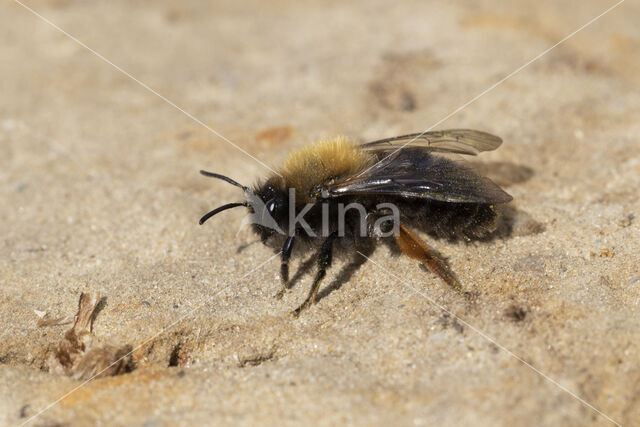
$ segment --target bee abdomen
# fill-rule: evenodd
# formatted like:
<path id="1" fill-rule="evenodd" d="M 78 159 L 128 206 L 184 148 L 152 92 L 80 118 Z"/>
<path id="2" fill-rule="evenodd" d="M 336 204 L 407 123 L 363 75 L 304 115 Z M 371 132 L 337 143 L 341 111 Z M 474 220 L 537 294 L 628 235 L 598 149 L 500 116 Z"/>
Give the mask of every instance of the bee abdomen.
<path id="1" fill-rule="evenodd" d="M 453 204 L 448 208 L 447 223 L 439 227 L 439 237 L 455 240 L 461 238 L 466 240 L 482 238 L 494 231 L 496 227 L 497 214 L 494 205 L 469 203 L 471 204 Z"/>
<path id="2" fill-rule="evenodd" d="M 420 206 L 412 206 L 413 213 L 411 220 L 424 231 L 436 237 L 451 240 L 466 240 L 477 239 L 485 237 L 496 229 L 498 213 L 494 205 L 474 203 L 450 203 L 429 201 Z"/>

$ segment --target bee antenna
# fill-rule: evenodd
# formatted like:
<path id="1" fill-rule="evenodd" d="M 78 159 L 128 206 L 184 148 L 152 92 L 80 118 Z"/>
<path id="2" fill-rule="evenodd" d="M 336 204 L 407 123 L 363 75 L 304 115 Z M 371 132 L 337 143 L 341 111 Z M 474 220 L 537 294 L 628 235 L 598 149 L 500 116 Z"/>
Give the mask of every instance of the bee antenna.
<path id="1" fill-rule="evenodd" d="M 248 187 L 242 185 L 230 178 L 220 174 L 215 173 L 202 170 L 200 170 L 200 173 L 205 176 L 216 178 L 223 180 L 233 185 L 241 188 L 246 191 Z"/>
<path id="2" fill-rule="evenodd" d="M 206 214 L 199 220 L 199 224 L 201 225 L 210 218 L 218 213 L 223 211 L 229 209 L 240 206 L 243 206 L 248 207 L 250 203 L 246 202 L 234 202 L 236 203 L 232 203 L 226 204 L 215 209 L 211 211 Z"/>

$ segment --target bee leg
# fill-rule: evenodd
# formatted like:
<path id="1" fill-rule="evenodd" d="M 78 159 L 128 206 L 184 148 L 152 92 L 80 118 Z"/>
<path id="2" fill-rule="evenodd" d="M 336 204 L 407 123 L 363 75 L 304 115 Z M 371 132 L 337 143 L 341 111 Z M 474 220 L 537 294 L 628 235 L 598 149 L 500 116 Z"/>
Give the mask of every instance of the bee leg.
<path id="1" fill-rule="evenodd" d="M 413 259 L 420 261 L 423 265 L 449 285 L 459 292 L 463 292 L 462 287 L 458 280 L 442 259 L 440 259 L 432 248 L 401 223 L 399 229 L 400 233 L 396 237 L 396 241 L 403 253 Z"/>
<path id="2" fill-rule="evenodd" d="M 320 250 L 318 257 L 318 270 L 307 299 L 292 313 L 296 317 L 298 317 L 302 311 L 310 306 L 310 305 L 315 304 L 320 284 L 320 283 L 326 274 L 326 269 L 331 266 L 332 260 L 332 256 L 333 242 L 337 234 L 334 232 L 327 237 Z"/>
<path id="3" fill-rule="evenodd" d="M 275 296 L 275 298 L 280 299 L 282 298 L 287 289 L 288 284 L 289 280 L 289 267 L 288 263 L 290 258 L 293 247 L 294 241 L 294 236 L 288 236 L 284 243 L 282 250 L 281 257 L 281 271 L 280 269 L 281 283 L 282 285 L 280 290 Z"/>

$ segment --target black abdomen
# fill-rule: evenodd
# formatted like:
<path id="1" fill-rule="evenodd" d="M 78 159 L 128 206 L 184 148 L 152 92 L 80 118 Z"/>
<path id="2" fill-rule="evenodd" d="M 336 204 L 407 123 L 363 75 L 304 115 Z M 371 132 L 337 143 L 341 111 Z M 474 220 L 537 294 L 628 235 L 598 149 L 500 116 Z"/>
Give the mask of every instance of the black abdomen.
<path id="1" fill-rule="evenodd" d="M 496 229 L 498 213 L 494 205 L 474 203 L 454 203 L 424 200 L 409 202 L 401 210 L 404 220 L 410 225 L 437 237 L 452 240 L 462 239 L 467 240 L 477 239 L 485 237 Z"/>

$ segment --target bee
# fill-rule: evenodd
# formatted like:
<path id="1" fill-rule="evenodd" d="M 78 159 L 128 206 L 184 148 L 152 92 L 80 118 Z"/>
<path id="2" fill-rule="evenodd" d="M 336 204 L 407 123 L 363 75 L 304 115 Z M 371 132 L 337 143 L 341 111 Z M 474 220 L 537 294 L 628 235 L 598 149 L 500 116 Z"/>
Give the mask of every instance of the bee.
<path id="1" fill-rule="evenodd" d="M 275 296 L 282 297 L 289 285 L 289 261 L 294 253 L 301 254 L 316 250 L 317 271 L 307 299 L 292 313 L 296 316 L 316 302 L 320 284 L 332 262 L 334 251 L 351 252 L 373 247 L 380 241 L 387 242 L 424 266 L 457 291 L 462 291 L 461 283 L 436 251 L 417 235 L 415 231 L 422 231 L 436 238 L 468 241 L 486 237 L 496 230 L 500 207 L 512 200 L 511 196 L 488 178 L 480 175 L 463 162 L 448 157 L 445 153 L 472 155 L 497 149 L 503 141 L 498 137 L 478 130 L 453 129 L 405 135 L 383 139 L 359 145 L 343 137 L 322 140 L 293 152 L 287 157 L 281 169 L 251 188 L 240 184 L 231 178 L 211 172 L 201 171 L 203 175 L 223 180 L 242 189 L 245 195 L 245 201 L 226 204 L 207 213 L 200 220 L 200 224 L 224 210 L 242 206 L 248 209 L 253 230 L 264 244 L 281 252 L 281 289 Z"/>

